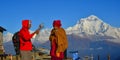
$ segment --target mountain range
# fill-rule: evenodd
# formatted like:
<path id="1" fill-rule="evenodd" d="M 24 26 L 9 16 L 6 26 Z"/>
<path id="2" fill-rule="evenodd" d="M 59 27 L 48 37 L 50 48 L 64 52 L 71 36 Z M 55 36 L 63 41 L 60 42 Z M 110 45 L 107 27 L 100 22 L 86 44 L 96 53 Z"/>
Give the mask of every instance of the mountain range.
<path id="1" fill-rule="evenodd" d="M 95 15 L 91 15 L 86 18 L 82 18 L 78 21 L 77 22 L 74 26 L 70 27 L 69 26 L 66 30 L 65 28 L 67 35 L 75 34 L 73 35 L 75 35 L 86 38 L 87 37 L 90 39 L 105 39 L 116 43 L 120 43 L 120 39 L 119 41 L 120 37 L 120 28 L 113 27 L 110 25 L 104 22 L 96 16 Z M 42 30 L 40 34 L 38 34 L 35 38 L 34 36 L 33 40 L 37 40 L 41 42 L 41 43 L 45 43 L 47 40 L 48 42 L 48 40 L 50 33 L 51 29 L 46 29 Z M 4 42 L 6 42 L 10 41 L 13 34 L 14 33 L 7 32 L 9 33 L 5 34 L 3 40 L 4 38 Z"/>
<path id="2" fill-rule="evenodd" d="M 104 22 L 100 19 L 94 15 L 92 15 L 86 18 L 83 18 L 78 21 L 77 24 L 72 27 L 67 28 L 66 30 L 68 34 L 76 34 L 80 36 L 84 36 L 85 35 L 90 36 L 88 35 L 100 36 L 104 36 L 102 37 L 107 36 L 108 36 L 108 40 L 110 38 L 111 40 L 111 38 L 115 39 L 119 39 L 120 37 L 120 28 L 117 28 L 113 27 L 110 25 Z"/>
<path id="3" fill-rule="evenodd" d="M 74 26 L 70 27 L 69 26 L 66 30 L 65 28 L 67 34 L 69 45 L 68 49 L 68 56 L 72 57 L 71 56 L 71 53 L 69 53 L 71 51 L 77 51 L 75 50 L 79 51 L 81 57 L 85 57 L 83 56 L 88 55 L 90 56 L 92 54 L 96 57 L 97 57 L 98 54 L 102 56 L 101 59 L 103 60 L 104 58 L 107 59 L 105 56 L 107 56 L 107 54 L 111 54 L 112 57 L 114 57 L 110 60 L 114 59 L 112 60 L 119 60 L 120 54 L 120 46 L 119 48 L 120 44 L 120 28 L 113 27 L 110 25 L 104 22 L 96 16 L 95 15 L 91 15 L 85 18 L 82 18 L 78 21 L 77 22 Z M 45 29 L 41 31 L 41 33 L 36 36 L 37 37 L 32 38 L 32 41 L 34 45 L 38 48 L 42 47 L 48 49 L 50 49 L 49 37 L 51 29 Z M 12 39 L 13 33 L 9 33 L 9 31 L 6 35 L 5 33 L 3 40 L 4 38 L 4 45 L 6 52 L 7 53 L 11 53 L 12 50 L 12 54 L 14 52 L 13 49 L 10 49 L 9 50 L 10 46 L 13 48 Z M 97 59 L 97 58 L 93 58 L 96 59 Z"/>

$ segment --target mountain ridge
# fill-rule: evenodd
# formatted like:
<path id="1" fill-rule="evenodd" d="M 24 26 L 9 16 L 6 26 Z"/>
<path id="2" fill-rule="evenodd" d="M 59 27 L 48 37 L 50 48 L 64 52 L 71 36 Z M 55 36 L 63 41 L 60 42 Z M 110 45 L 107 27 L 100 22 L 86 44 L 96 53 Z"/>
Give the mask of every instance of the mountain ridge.
<path id="1" fill-rule="evenodd" d="M 96 39 L 100 39 L 98 38 L 102 39 L 101 38 L 103 39 L 104 38 L 112 42 L 120 43 L 120 39 L 119 41 L 120 37 L 120 28 L 117 28 L 113 27 L 110 25 L 104 22 L 96 16 L 95 15 L 91 15 L 85 18 L 82 18 L 78 21 L 77 22 L 74 26 L 70 27 L 69 26 L 66 30 L 65 28 L 67 35 L 69 35 L 74 34 L 81 37 L 85 38 L 89 38 L 93 40 Z M 43 43 L 44 43 L 48 41 L 51 29 L 45 29 L 41 31 L 40 34 L 39 34 L 31 40 L 36 41 Z M 12 40 L 12 38 L 13 34 L 9 32 L 6 34 L 5 33 L 3 40 L 4 38 L 4 42 L 7 42 Z M 33 32 L 32 30 L 31 32 Z"/>
<path id="2" fill-rule="evenodd" d="M 120 28 L 117 28 L 113 27 L 110 25 L 104 22 L 96 16 L 92 15 L 93 16 L 88 16 L 90 17 L 80 19 L 75 25 L 66 29 L 65 28 L 67 35 L 68 41 L 69 43 L 67 53 L 68 57 L 72 57 L 72 54 L 68 52 L 73 51 L 78 51 L 80 57 L 83 58 L 87 55 L 87 56 L 91 56 L 91 53 L 94 57 L 94 60 L 97 60 L 98 58 L 98 54 L 100 55 L 100 59 L 103 60 L 107 60 L 107 55 L 110 54 L 111 58 L 111 60 L 120 60 L 120 51 L 119 53 L 120 49 L 120 37 L 119 39 L 120 35 Z M 49 37 L 51 29 L 45 29 L 47 30 L 42 30 L 36 37 L 32 38 L 32 42 L 35 47 L 40 48 L 45 48 L 50 50 L 50 44 Z M 4 43 L 3 43 L 5 48 L 5 52 L 8 53 L 15 54 L 14 47 L 13 48 L 12 38 L 13 34 L 8 32 L 5 36 L 4 34 Z M 31 32 L 33 32 L 32 30 Z"/>
<path id="3" fill-rule="evenodd" d="M 106 36 L 110 36 L 114 38 L 120 38 L 120 29 L 118 28 L 113 27 L 110 25 L 104 22 L 96 16 L 94 15 L 90 15 L 89 17 L 85 18 L 81 18 L 77 23 L 77 24 L 72 27 L 67 28 L 66 30 L 68 34 L 73 34 L 71 33 L 76 34 L 83 34 L 84 33 L 90 35 L 95 35 Z"/>

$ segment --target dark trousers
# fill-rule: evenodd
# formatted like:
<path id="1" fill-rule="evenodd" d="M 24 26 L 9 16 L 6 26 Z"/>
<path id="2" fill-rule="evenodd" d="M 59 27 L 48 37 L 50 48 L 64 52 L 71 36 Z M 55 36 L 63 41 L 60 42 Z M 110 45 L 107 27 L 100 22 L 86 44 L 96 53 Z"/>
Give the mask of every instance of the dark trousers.
<path id="1" fill-rule="evenodd" d="M 64 58 L 67 59 L 67 48 L 64 52 Z"/>
<path id="2" fill-rule="evenodd" d="M 51 60 L 63 60 L 63 58 L 59 58 L 57 57 L 51 56 Z"/>

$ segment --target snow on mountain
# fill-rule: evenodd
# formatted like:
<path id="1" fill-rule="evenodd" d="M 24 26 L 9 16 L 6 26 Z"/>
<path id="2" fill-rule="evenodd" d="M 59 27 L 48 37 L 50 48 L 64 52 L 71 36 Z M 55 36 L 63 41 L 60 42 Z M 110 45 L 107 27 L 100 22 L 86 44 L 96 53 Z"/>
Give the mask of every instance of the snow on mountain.
<path id="1" fill-rule="evenodd" d="M 12 38 L 13 34 L 9 32 L 6 32 L 8 33 L 4 35 L 3 38 L 3 42 L 8 42 L 12 40 Z"/>
<path id="2" fill-rule="evenodd" d="M 50 29 L 45 29 L 41 31 L 40 32 L 40 33 L 32 38 L 32 42 L 36 42 L 36 41 L 40 43 L 46 43 L 44 42 L 48 41 L 50 33 Z M 8 33 L 3 36 L 3 40 L 4 44 L 6 42 L 12 41 L 12 39 L 13 33 L 7 32 Z M 35 31 L 32 31 L 30 30 L 31 33 Z"/>
<path id="3" fill-rule="evenodd" d="M 37 41 L 41 43 L 44 43 L 49 40 L 50 30 L 51 29 L 44 29 L 46 30 L 42 30 L 38 35 L 37 34 L 35 38 L 33 38 L 34 41 L 33 42 Z"/>
<path id="4" fill-rule="evenodd" d="M 108 24 L 103 22 L 102 20 L 97 17 L 93 15 L 90 16 L 86 18 L 83 18 L 78 21 L 77 24 L 72 27 L 70 27 L 66 29 L 68 35 L 69 34 L 79 34 L 82 35 L 80 34 L 94 35 L 107 36 L 109 36 L 115 38 L 120 38 L 120 29 L 118 28 L 113 27 Z"/>
<path id="5" fill-rule="evenodd" d="M 91 34 L 102 33 L 106 31 L 108 29 L 106 28 L 110 26 L 106 24 L 101 20 L 95 16 L 93 15 L 90 16 L 86 18 L 83 18 L 78 21 L 76 25 L 67 29 L 69 31 L 72 33 L 75 33 L 75 32 L 72 31 L 78 31 L 76 33 L 84 33 Z"/>

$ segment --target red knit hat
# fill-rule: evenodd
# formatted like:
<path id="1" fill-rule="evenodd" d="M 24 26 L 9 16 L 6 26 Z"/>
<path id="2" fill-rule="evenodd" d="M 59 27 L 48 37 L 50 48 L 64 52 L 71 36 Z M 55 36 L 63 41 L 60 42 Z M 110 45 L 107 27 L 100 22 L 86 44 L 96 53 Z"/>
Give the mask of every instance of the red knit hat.
<path id="1" fill-rule="evenodd" d="M 53 23 L 53 28 L 55 26 L 60 27 L 62 25 L 60 20 L 54 20 Z"/>

